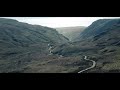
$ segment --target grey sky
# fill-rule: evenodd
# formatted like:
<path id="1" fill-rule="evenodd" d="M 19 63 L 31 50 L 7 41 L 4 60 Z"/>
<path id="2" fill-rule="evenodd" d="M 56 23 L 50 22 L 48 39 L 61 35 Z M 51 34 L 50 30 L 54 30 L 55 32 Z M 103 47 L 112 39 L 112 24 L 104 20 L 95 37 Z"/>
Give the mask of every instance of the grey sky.
<path id="1" fill-rule="evenodd" d="M 52 27 L 53 28 L 58 27 L 62 27 L 77 26 L 88 26 L 94 21 L 100 19 L 107 19 L 120 18 L 120 17 L 2 17 L 4 18 L 8 18 L 15 19 L 21 22 L 25 22 L 31 24 L 35 24 L 45 26 Z"/>

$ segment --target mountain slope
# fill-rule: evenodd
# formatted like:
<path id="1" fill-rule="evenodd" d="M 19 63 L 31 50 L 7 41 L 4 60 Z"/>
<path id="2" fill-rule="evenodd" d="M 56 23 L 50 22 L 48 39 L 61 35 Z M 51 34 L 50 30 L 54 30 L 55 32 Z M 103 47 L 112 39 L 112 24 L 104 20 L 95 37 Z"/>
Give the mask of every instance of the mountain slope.
<path id="1" fill-rule="evenodd" d="M 83 39 L 86 39 L 93 38 L 93 37 L 108 31 L 111 29 L 114 29 L 112 28 L 116 27 L 116 24 L 117 26 L 120 22 L 120 20 L 118 19 L 113 19 L 115 20 L 111 19 L 100 19 L 94 22 L 89 26 L 81 33 L 80 34 L 77 38 L 77 41 L 79 41 Z"/>
<path id="2" fill-rule="evenodd" d="M 22 23 L 15 20 L 6 19 L 2 19 L 1 17 L 0 22 L 0 40 L 4 42 L 5 43 L 10 43 L 11 45 L 15 45 L 17 46 L 22 45 L 26 45 L 26 44 L 28 45 L 38 43 L 64 43 L 68 41 L 67 38 L 66 38 L 60 34 L 54 29 L 46 27 L 35 25 L 31 25 L 26 23 Z"/>
<path id="3" fill-rule="evenodd" d="M 90 59 L 95 60 L 97 63 L 96 67 L 88 72 L 104 73 L 105 72 L 120 72 L 120 19 L 101 19 L 94 22 L 87 28 L 81 33 L 80 34 L 78 38 L 77 36 L 77 41 L 70 44 L 61 45 L 58 47 L 54 49 L 54 53 L 66 55 L 64 56 L 72 56 L 85 55 L 90 57 Z"/>
<path id="4" fill-rule="evenodd" d="M 75 38 L 79 36 L 79 34 L 87 27 L 81 26 L 78 26 L 74 27 L 66 27 L 56 28 L 57 31 L 62 34 L 68 38 L 69 38 L 70 41 L 74 41 Z"/>
<path id="5" fill-rule="evenodd" d="M 0 18 L 0 72 L 10 72 L 16 70 L 18 70 L 22 68 L 30 62 L 32 61 L 41 60 L 42 62 L 42 58 L 47 57 L 48 53 L 49 55 L 48 44 L 53 44 L 55 46 L 60 44 L 67 43 L 68 41 L 68 39 L 62 35 L 58 33 L 55 29 L 47 27 L 45 27 L 38 25 L 32 25 L 25 23 L 19 22 L 16 20 Z"/>
<path id="6" fill-rule="evenodd" d="M 102 19 L 98 20 L 94 22 L 92 23 L 94 24 L 92 24 L 82 32 L 78 35 L 80 36 L 76 38 L 78 39 L 77 41 L 70 44 L 67 46 L 72 45 L 73 47 L 75 46 L 79 47 L 77 48 L 86 47 L 90 47 L 88 48 L 92 47 L 96 47 L 100 48 L 104 46 L 117 45 L 119 44 L 120 36 L 119 37 L 120 29 L 120 19 Z M 64 44 L 63 48 L 65 46 Z"/>

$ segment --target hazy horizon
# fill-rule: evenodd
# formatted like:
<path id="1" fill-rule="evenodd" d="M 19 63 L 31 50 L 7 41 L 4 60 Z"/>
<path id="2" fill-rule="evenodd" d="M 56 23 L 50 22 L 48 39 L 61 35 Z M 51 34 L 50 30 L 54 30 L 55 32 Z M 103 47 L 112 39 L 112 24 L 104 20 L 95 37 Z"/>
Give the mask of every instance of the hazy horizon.
<path id="1" fill-rule="evenodd" d="M 40 25 L 49 27 L 53 28 L 66 27 L 82 26 L 85 26 L 86 27 L 93 23 L 95 21 L 99 19 L 111 19 L 120 18 L 118 17 L 0 17 L 2 18 L 6 18 L 18 20 L 18 21 L 27 23 L 35 25 Z"/>

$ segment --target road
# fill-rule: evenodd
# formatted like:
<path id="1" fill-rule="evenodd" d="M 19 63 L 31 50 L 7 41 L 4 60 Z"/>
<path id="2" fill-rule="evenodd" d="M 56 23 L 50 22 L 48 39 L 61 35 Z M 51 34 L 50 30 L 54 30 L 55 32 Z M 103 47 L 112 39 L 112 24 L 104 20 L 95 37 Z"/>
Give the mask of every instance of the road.
<path id="1" fill-rule="evenodd" d="M 48 45 L 49 49 L 48 48 L 49 52 L 49 55 L 52 55 L 52 45 L 51 47 L 49 43 Z"/>
<path id="2" fill-rule="evenodd" d="M 83 72 L 91 69 L 95 67 L 96 66 L 96 62 L 93 60 L 91 60 L 87 59 L 87 55 L 86 57 L 85 55 L 84 60 L 89 61 L 91 61 L 93 63 L 91 67 L 85 69 L 78 72 L 78 73 L 82 73 Z M 51 47 L 49 43 L 48 45 L 49 49 L 49 54 L 50 52 L 49 56 L 50 55 L 54 54 L 52 52 L 52 45 Z M 64 57 L 61 55 L 59 55 L 59 58 Z"/>
<path id="3" fill-rule="evenodd" d="M 96 66 L 96 62 L 92 60 L 87 59 L 87 55 L 86 57 L 85 55 L 84 60 L 89 61 L 91 61 L 93 63 L 91 67 L 85 69 L 78 72 L 79 73 L 81 73 L 91 69 L 95 67 Z"/>
<path id="4" fill-rule="evenodd" d="M 53 47 L 51 46 L 49 45 L 51 44 L 48 44 L 49 50 L 49 55 L 53 55 L 52 51 Z M 59 55 L 59 58 L 62 58 L 63 56 L 64 55 Z"/>

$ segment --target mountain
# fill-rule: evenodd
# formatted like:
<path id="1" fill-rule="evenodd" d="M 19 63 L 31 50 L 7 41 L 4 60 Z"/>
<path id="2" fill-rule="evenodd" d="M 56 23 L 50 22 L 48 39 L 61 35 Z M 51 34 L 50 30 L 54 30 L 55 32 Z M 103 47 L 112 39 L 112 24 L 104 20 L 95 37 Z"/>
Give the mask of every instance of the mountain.
<path id="1" fill-rule="evenodd" d="M 83 39 L 89 39 L 90 37 L 90 39 L 98 35 L 106 32 L 109 31 L 109 30 L 114 28 L 115 27 L 117 26 L 115 25 L 119 25 L 120 21 L 119 19 L 100 19 L 94 22 L 83 31 L 84 32 L 79 33 L 80 35 L 76 38 L 78 42 L 79 41 Z"/>
<path id="2" fill-rule="evenodd" d="M 93 63 L 83 60 L 82 56 L 86 55 L 91 60 L 95 60 L 96 64 L 95 68 L 92 69 L 87 71 L 88 73 L 92 72 L 97 73 L 107 73 L 120 72 L 120 23 L 120 19 L 101 19 L 94 22 L 89 26 L 82 31 L 79 32 L 80 28 L 78 31 L 79 33 L 76 34 L 72 33 L 75 35 L 69 34 L 72 36 L 76 36 L 78 37 L 73 37 L 71 38 L 72 42 L 71 42 L 64 36 L 56 31 L 56 29 L 51 28 L 38 25 L 32 25 L 25 23 L 19 22 L 15 20 L 9 19 L 5 19 L 1 18 L 0 21 L 0 73 L 2 72 L 9 73 L 13 72 L 14 73 L 42 73 L 57 73 L 66 73 L 75 72 L 75 73 L 79 71 L 87 68 L 91 66 L 92 64 Z M 76 31 L 79 27 L 75 29 L 75 27 L 68 27 L 70 28 L 65 28 L 59 31 L 59 32 L 64 33 L 65 29 L 66 31 Z M 48 44 L 52 44 L 52 54 L 50 54 L 49 50 L 50 48 Z"/>
<path id="3" fill-rule="evenodd" d="M 41 60 L 42 61 L 40 58 L 47 56 L 49 54 L 49 50 L 48 44 L 51 44 L 55 46 L 61 44 L 67 43 L 68 41 L 68 39 L 61 34 L 58 33 L 55 29 L 38 25 L 31 25 L 26 23 L 20 22 L 16 20 L 10 19 L 0 18 L 0 72 L 9 72 L 20 69 L 24 66 L 28 64 L 29 62 L 37 60 Z"/>
<path id="4" fill-rule="evenodd" d="M 84 32 L 79 33 L 79 35 L 73 43 L 62 45 L 59 46 L 54 49 L 54 53 L 61 54 L 65 56 L 73 56 L 84 55 L 89 56 L 92 60 L 96 61 L 97 64 L 95 68 L 91 70 L 87 71 L 89 72 L 102 73 L 106 73 L 106 72 L 110 73 L 115 72 L 120 72 L 120 19 L 101 19 L 94 22 L 83 31 Z"/>
<path id="5" fill-rule="evenodd" d="M 56 28 L 57 31 L 62 34 L 66 37 L 71 41 L 75 41 L 73 40 L 79 36 L 79 34 L 87 27 L 81 26 L 76 26 L 74 27 L 66 27 Z"/>
<path id="6" fill-rule="evenodd" d="M 62 35 L 58 33 L 55 29 L 41 26 L 37 25 L 31 25 L 26 23 L 22 23 L 15 20 L 7 19 L 5 19 L 1 18 L 0 21 L 0 38 L 1 42 L 5 43 L 9 43 L 9 45 L 14 46 L 22 46 L 34 44 L 41 43 L 64 43 L 68 41 L 68 39 Z"/>

